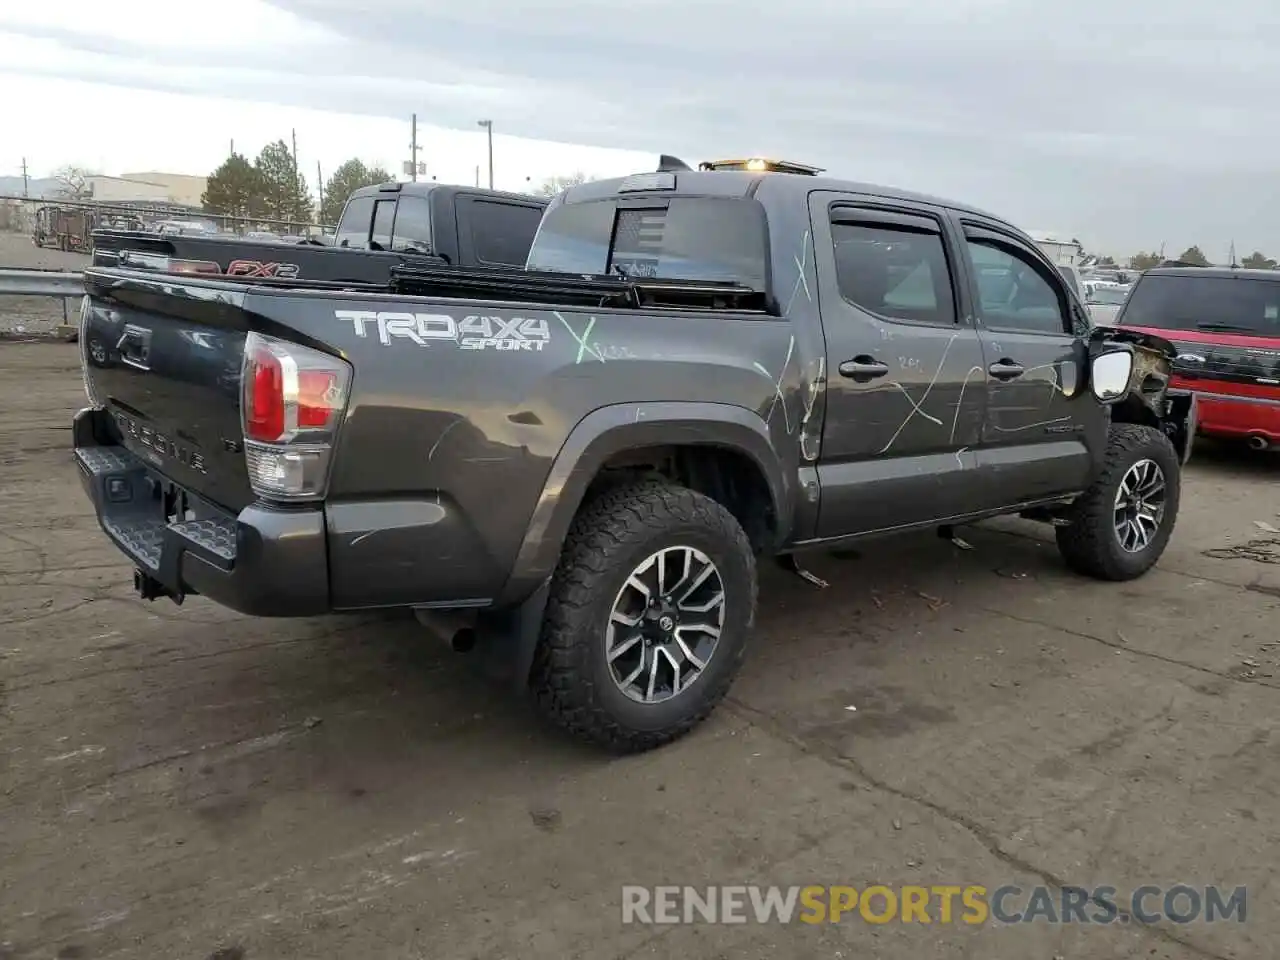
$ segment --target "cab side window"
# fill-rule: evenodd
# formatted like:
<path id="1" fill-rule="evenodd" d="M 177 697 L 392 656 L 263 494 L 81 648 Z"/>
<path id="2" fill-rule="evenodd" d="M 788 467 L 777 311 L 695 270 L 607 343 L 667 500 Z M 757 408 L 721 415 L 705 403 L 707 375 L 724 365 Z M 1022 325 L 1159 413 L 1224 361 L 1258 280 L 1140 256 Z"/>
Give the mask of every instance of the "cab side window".
<path id="1" fill-rule="evenodd" d="M 990 240 L 971 237 L 965 241 L 977 289 L 980 316 L 985 327 L 992 330 L 1027 333 L 1064 334 L 1070 330 L 1066 298 L 1061 288 L 1052 283 L 1030 257 L 1009 246 Z"/>
<path id="2" fill-rule="evenodd" d="M 833 213 L 831 229 L 834 244 L 836 281 L 843 298 L 865 312 L 887 319 L 938 325 L 953 325 L 956 321 L 955 299 L 943 239 L 926 218 L 869 213 L 863 222 L 856 211 Z M 921 229 L 914 225 L 918 219 Z"/>

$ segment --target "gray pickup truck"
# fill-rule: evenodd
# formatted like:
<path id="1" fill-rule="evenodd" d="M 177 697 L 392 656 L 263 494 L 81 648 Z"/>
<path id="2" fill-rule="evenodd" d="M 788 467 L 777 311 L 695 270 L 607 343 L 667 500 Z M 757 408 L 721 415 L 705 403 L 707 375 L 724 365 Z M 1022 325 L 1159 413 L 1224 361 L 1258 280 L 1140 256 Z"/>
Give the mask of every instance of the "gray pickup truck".
<path id="1" fill-rule="evenodd" d="M 464 270 L 402 265 L 387 285 L 165 276 L 111 268 L 89 269 L 80 325 L 88 405 L 74 420 L 74 456 L 104 531 L 136 566 L 135 587 L 143 598 L 202 596 L 249 615 L 286 616 L 411 607 L 495 673 L 531 690 L 547 713 L 575 734 L 618 751 L 645 750 L 676 738 L 713 711 L 741 665 L 756 612 L 757 558 L 773 558 L 803 575 L 795 555 L 869 537 L 1017 514 L 1053 524 L 1066 563 L 1092 577 L 1123 581 L 1148 571 L 1166 547 L 1179 509 L 1180 472 L 1194 435 L 1194 398 L 1167 389 L 1174 349 L 1158 336 L 1096 329 L 1060 274 L 1024 233 L 988 213 L 925 195 L 825 178 L 811 167 L 753 161 L 686 166 L 667 157 L 657 172 L 575 186 L 549 204 L 523 270 Z"/>

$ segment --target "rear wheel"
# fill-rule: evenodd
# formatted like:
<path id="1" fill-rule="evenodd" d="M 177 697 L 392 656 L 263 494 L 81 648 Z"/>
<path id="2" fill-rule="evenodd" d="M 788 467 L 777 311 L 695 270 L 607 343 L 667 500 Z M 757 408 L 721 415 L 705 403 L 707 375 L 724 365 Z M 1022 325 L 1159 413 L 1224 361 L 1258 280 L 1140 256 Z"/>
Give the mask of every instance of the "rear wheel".
<path id="1" fill-rule="evenodd" d="M 1168 437 L 1154 428 L 1133 424 L 1114 424 L 1111 429 L 1103 466 L 1094 482 L 1073 506 L 1071 525 L 1056 528 L 1058 547 L 1069 567 L 1083 574 L 1103 580 L 1122 581 L 1140 577 L 1156 564 L 1167 546 L 1175 524 L 1180 500 L 1180 461 Z"/>
<path id="2" fill-rule="evenodd" d="M 571 529 L 552 586 L 531 680 L 540 707 L 557 723 L 580 738 L 623 753 L 645 750 L 675 740 L 706 718 L 725 695 L 742 662 L 755 611 L 757 574 L 751 546 L 736 519 L 721 504 L 689 489 L 659 482 L 622 485 L 601 493 L 580 512 Z"/>

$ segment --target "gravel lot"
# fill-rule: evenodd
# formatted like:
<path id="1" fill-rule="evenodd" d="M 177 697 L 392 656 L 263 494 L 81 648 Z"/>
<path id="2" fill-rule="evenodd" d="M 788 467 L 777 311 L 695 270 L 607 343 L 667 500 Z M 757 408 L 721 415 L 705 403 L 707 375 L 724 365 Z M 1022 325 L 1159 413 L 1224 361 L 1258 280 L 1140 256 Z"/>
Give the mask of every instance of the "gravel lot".
<path id="1" fill-rule="evenodd" d="M 74 345 L 0 342 L 0 958 L 259 960 L 266 958 L 730 958 L 981 958 L 985 960 L 1271 957 L 1280 931 L 1270 886 L 1280 807 L 1277 615 L 1280 611 L 1280 462 L 1206 448 L 1189 468 L 1181 522 L 1163 565 L 1135 584 L 1098 584 L 1068 575 L 1041 527 L 1013 520 L 964 530 L 967 552 L 929 535 L 812 562 L 830 590 L 769 569 L 753 653 L 727 704 L 691 737 L 658 752 L 619 761 L 574 745 L 542 725 L 526 703 L 485 685 L 406 617 L 371 616 L 299 621 L 250 621 L 195 598 L 182 607 L 133 599 L 128 568 L 95 525 L 68 457 L 68 421 L 82 397 Z M 868 924 L 853 916 L 834 926 L 623 926 L 620 914 L 622 884 L 871 884 L 915 884 L 1248 885 L 1248 922 L 1150 926 Z"/>

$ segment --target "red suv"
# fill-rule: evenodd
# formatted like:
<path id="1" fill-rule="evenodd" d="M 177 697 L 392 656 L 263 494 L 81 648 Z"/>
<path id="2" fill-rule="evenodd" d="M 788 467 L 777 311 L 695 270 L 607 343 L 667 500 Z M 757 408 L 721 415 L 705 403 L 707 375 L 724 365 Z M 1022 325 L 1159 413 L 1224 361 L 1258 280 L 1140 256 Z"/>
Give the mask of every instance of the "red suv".
<path id="1" fill-rule="evenodd" d="M 1227 268 L 1152 268 L 1141 275 L 1115 320 L 1117 327 L 1153 333 L 1173 342 L 1178 350 L 1171 387 L 1191 390 L 1197 394 L 1199 434 L 1247 440 L 1254 449 L 1280 448 L 1280 271 Z"/>

